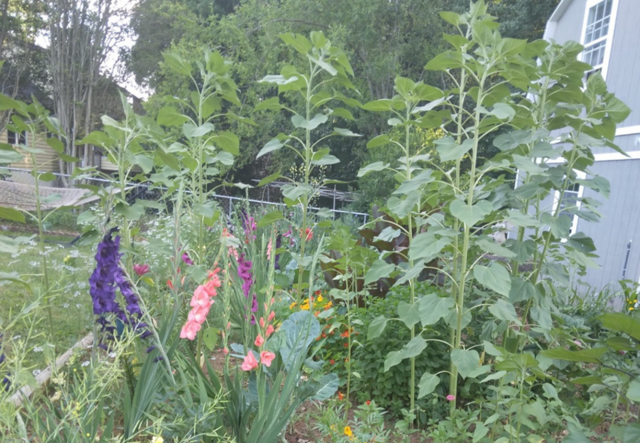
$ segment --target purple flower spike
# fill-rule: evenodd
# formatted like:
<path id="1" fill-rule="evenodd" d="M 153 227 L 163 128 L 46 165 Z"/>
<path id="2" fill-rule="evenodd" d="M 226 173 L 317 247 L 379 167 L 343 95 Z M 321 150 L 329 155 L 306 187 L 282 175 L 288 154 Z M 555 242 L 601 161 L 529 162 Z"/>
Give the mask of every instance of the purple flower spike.
<path id="1" fill-rule="evenodd" d="M 252 280 L 252 275 L 251 271 L 252 267 L 252 262 L 245 259 L 245 254 L 243 253 L 238 259 L 238 275 L 243 281 L 242 287 L 245 297 L 248 298 L 250 293 L 251 287 L 253 283 Z"/>
<path id="2" fill-rule="evenodd" d="M 94 314 L 100 317 L 95 321 L 102 326 L 102 331 L 107 332 L 107 338 L 112 339 L 116 329 L 107 318 L 106 314 L 113 314 L 126 325 L 134 325 L 136 330 L 144 328 L 145 324 L 140 322 L 142 311 L 137 297 L 119 264 L 121 255 L 119 251 L 120 237 L 116 236 L 114 240 L 111 235 L 118 229 L 113 229 L 103 237 L 102 241 L 98 246 L 98 250 L 95 258 L 97 263 L 96 267 L 89 280 Z M 116 289 L 119 289 L 126 304 L 125 311 L 121 308 L 116 298 Z"/>

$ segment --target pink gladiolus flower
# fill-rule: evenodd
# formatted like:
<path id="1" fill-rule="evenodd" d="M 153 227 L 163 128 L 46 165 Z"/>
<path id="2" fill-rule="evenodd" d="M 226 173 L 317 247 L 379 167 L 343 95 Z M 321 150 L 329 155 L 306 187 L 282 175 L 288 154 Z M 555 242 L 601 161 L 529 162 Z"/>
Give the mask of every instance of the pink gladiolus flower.
<path id="1" fill-rule="evenodd" d="M 259 334 L 256 338 L 254 343 L 256 347 L 261 347 L 264 343 L 265 342 L 264 338 L 260 335 Z"/>
<path id="2" fill-rule="evenodd" d="M 217 295 L 216 289 L 222 285 L 216 272 L 219 272 L 219 268 L 217 268 L 209 274 L 210 280 L 203 285 L 199 285 L 195 290 L 190 303 L 191 309 L 188 315 L 187 321 L 181 331 L 180 337 L 194 340 L 203 323 L 206 321 L 206 318 L 213 303 L 212 297 Z"/>
<path id="3" fill-rule="evenodd" d="M 265 333 L 266 337 L 269 337 L 274 331 L 274 327 L 272 325 L 268 325 L 268 326 Z"/>
<path id="4" fill-rule="evenodd" d="M 446 398 L 447 401 L 453 401 L 457 398 L 455 396 L 450 394 L 450 396 L 449 394 Z"/>
<path id="5" fill-rule="evenodd" d="M 270 367 L 271 363 L 275 357 L 275 354 L 271 352 L 267 351 L 263 351 L 260 355 L 261 361 L 265 366 Z"/>
<path id="6" fill-rule="evenodd" d="M 258 362 L 255 358 L 252 351 L 249 351 L 249 352 L 245 358 L 244 357 L 243 363 L 240 368 L 244 371 L 250 371 L 257 368 L 258 366 Z"/>
<path id="7" fill-rule="evenodd" d="M 263 328 L 265 327 L 265 322 L 263 317 L 261 317 L 259 321 L 260 327 Z"/>
<path id="8" fill-rule="evenodd" d="M 271 239 L 270 239 L 268 244 L 266 253 L 268 260 L 271 260 L 272 248 L 272 243 Z"/>
<path id="9" fill-rule="evenodd" d="M 275 312 L 272 311 L 269 315 L 268 317 L 268 321 L 271 322 L 275 316 Z"/>
<path id="10" fill-rule="evenodd" d="M 227 355 L 229 352 L 228 348 L 226 347 L 224 347 L 222 351 L 224 355 Z"/>
<path id="11" fill-rule="evenodd" d="M 197 334 L 201 327 L 200 323 L 193 321 L 188 321 L 183 327 L 180 334 L 180 338 L 194 340 Z"/>
<path id="12" fill-rule="evenodd" d="M 134 264 L 133 267 L 134 272 L 139 276 L 141 276 L 149 272 L 149 265 L 147 264 Z"/>

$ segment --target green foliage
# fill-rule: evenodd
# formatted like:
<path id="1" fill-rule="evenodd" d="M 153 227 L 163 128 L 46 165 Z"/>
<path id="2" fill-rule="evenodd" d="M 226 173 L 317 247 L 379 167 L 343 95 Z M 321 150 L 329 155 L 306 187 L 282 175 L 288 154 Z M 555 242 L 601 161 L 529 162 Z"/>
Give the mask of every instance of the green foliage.
<path id="1" fill-rule="evenodd" d="M 401 416 L 410 399 L 410 364 L 408 360 L 403 360 L 386 371 L 382 363 L 389 352 L 402 348 L 410 339 L 410 329 L 400 326 L 387 327 L 377 338 L 364 340 L 371 325 L 381 316 L 389 318 L 404 304 L 410 300 L 409 290 L 404 286 L 391 291 L 385 299 L 373 299 L 366 308 L 358 308 L 354 310 L 354 321 L 357 320 L 355 328 L 363 338 L 355 349 L 353 357 L 355 362 L 354 370 L 360 375 L 354 379 L 354 391 L 360 403 L 374 398 L 380 406 L 384 407 L 397 417 Z M 424 373 L 436 374 L 446 369 L 449 363 L 446 356 L 448 345 L 437 342 L 429 342 L 428 346 L 416 359 L 416 372 L 420 375 Z M 447 407 L 444 397 L 447 389 L 446 383 L 441 383 L 434 389 L 437 397 L 425 398 L 416 402 L 419 409 L 418 417 L 420 422 L 425 423 L 427 419 L 442 415 Z M 435 338 L 447 340 L 446 334 L 441 334 L 435 329 L 429 329 L 422 335 L 427 339 Z M 423 284 L 417 291 L 424 292 L 431 290 L 428 284 Z"/>

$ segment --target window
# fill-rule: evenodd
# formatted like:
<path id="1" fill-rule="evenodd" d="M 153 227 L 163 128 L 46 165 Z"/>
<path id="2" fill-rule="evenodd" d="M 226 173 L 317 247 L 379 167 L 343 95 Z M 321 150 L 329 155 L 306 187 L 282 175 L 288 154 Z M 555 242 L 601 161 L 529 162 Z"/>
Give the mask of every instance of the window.
<path id="1" fill-rule="evenodd" d="M 571 220 L 571 224 L 570 235 L 576 234 L 579 218 L 576 213 L 580 208 L 583 191 L 584 188 L 579 183 L 575 183 L 569 186 L 568 186 L 564 193 L 562 200 L 560 202 L 560 191 L 555 192 L 553 212 L 557 210 L 559 204 L 559 215 L 567 217 Z M 575 171 L 578 179 L 584 179 L 586 176 L 584 172 L 580 171 Z"/>
<path id="2" fill-rule="evenodd" d="M 19 144 L 26 145 L 26 132 L 17 133 L 12 131 L 7 131 L 7 139 L 8 144 L 15 145 Z"/>
<path id="3" fill-rule="evenodd" d="M 596 72 L 601 72 L 605 76 L 613 33 L 613 27 L 615 23 L 615 9 L 617 5 L 617 0 L 588 0 L 583 30 L 583 37 L 582 42 L 584 46 L 584 50 L 582 54 L 582 60 L 594 67 L 587 73 L 587 77 Z"/>

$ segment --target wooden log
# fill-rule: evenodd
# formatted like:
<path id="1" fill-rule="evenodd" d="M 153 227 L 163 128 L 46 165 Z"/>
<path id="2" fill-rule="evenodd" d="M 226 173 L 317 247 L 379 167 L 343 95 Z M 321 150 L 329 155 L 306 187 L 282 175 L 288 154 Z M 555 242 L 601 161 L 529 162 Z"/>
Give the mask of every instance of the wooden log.
<path id="1" fill-rule="evenodd" d="M 27 385 L 19 389 L 10 399 L 10 400 L 15 406 L 20 407 L 24 399 L 28 399 L 35 390 L 39 388 L 47 382 L 51 376 L 53 372 L 52 366 L 49 366 L 36 376 L 37 387 L 33 388 Z M 75 344 L 62 355 L 56 359 L 54 366 L 56 369 L 64 366 L 73 354 L 74 350 L 80 348 L 85 349 L 92 345 L 94 341 L 93 333 L 90 333 Z"/>

